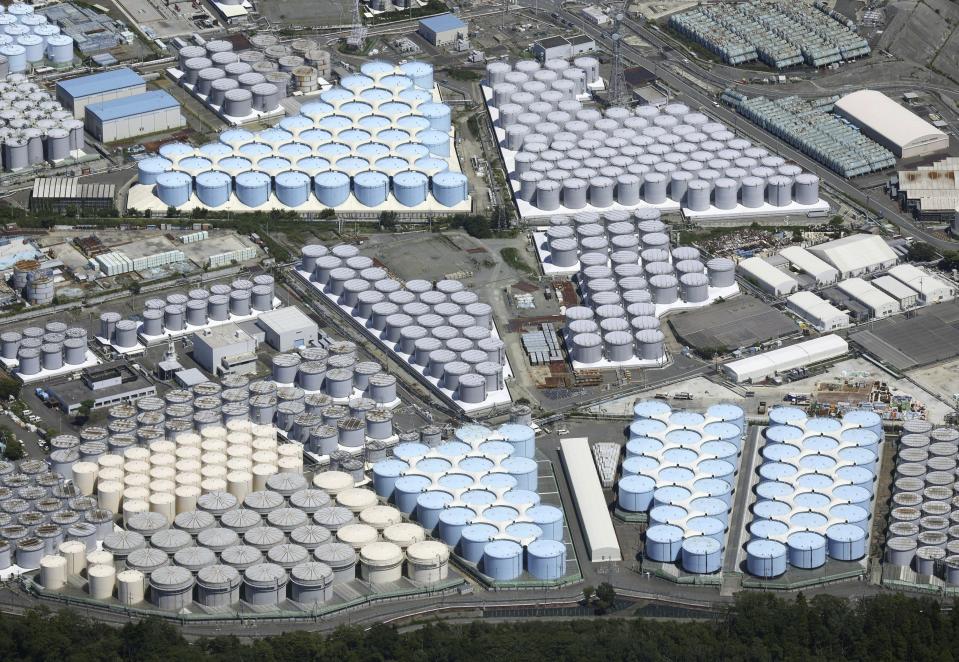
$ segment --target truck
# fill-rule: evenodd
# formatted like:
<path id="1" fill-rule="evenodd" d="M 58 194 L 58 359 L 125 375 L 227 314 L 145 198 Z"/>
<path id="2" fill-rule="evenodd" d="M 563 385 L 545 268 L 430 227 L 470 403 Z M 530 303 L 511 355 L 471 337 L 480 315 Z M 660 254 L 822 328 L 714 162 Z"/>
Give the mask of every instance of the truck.
<path id="1" fill-rule="evenodd" d="M 758 405 L 757 412 L 757 413 L 761 415 L 766 413 L 767 409 L 767 405 L 766 401 L 760 401 Z"/>
<path id="2" fill-rule="evenodd" d="M 687 392 L 678 392 L 671 397 L 676 400 L 693 400 L 693 395 Z"/>

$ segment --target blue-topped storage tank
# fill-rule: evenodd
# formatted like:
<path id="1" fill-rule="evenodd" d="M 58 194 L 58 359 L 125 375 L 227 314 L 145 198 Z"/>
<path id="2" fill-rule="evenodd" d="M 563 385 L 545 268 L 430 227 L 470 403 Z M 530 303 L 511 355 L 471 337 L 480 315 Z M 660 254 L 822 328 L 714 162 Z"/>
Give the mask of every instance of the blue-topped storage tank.
<path id="1" fill-rule="evenodd" d="M 416 140 L 428 148 L 432 155 L 444 158 L 450 157 L 450 134 L 430 129 L 421 132 L 416 136 Z"/>
<path id="2" fill-rule="evenodd" d="M 357 74 L 352 74 L 342 78 L 340 82 L 341 87 L 355 95 L 360 93 L 365 90 L 374 87 L 374 80 L 368 76 Z M 321 93 L 321 98 L 326 99 Z"/>
<path id="3" fill-rule="evenodd" d="M 238 199 L 241 203 L 248 207 L 257 207 L 265 203 L 269 200 L 271 189 L 271 178 L 265 173 L 254 171 L 249 171 L 238 174 L 235 179 L 235 192 Z"/>
<path id="4" fill-rule="evenodd" d="M 299 133 L 297 139 L 298 142 L 308 145 L 315 150 L 332 141 L 332 135 L 327 131 L 317 128 L 313 128 Z"/>
<path id="5" fill-rule="evenodd" d="M 561 579 L 566 573 L 566 546 L 562 542 L 545 539 L 539 539 L 527 545 L 527 570 L 530 575 L 541 580 L 553 581 Z"/>
<path id="6" fill-rule="evenodd" d="M 428 91 L 414 87 L 412 88 L 408 88 L 397 95 L 397 99 L 406 103 L 415 108 L 424 103 L 428 103 L 433 101 L 433 95 Z"/>
<path id="7" fill-rule="evenodd" d="M 201 157 L 195 156 L 181 159 L 177 164 L 177 169 L 193 176 L 209 170 L 212 166 L 212 162 L 208 159 Z"/>
<path id="8" fill-rule="evenodd" d="M 661 421 L 653 419 L 638 419 L 630 423 L 629 428 L 629 433 L 630 439 L 645 437 L 662 433 L 667 430 L 667 424 Z"/>
<path id="9" fill-rule="evenodd" d="M 330 162 L 323 158 L 312 156 L 298 160 L 295 164 L 295 169 L 305 173 L 311 177 L 330 169 Z"/>
<path id="10" fill-rule="evenodd" d="M 390 458 L 376 462 L 373 466 L 372 471 L 373 488 L 377 495 L 382 498 L 388 500 L 392 500 L 395 484 L 398 478 L 409 469 L 409 465 L 404 461 L 394 458 Z"/>
<path id="11" fill-rule="evenodd" d="M 453 459 L 459 458 L 465 456 L 471 452 L 472 448 L 470 444 L 456 440 L 451 440 L 435 447 L 435 451 L 448 458 Z"/>
<path id="12" fill-rule="evenodd" d="M 424 444 L 417 442 L 405 442 L 399 444 L 394 447 L 393 452 L 393 456 L 412 464 L 429 454 L 430 448 Z"/>
<path id="13" fill-rule="evenodd" d="M 706 412 L 706 417 L 710 419 L 717 419 L 718 421 L 730 423 L 736 425 L 740 432 L 745 432 L 745 414 L 742 408 L 737 405 L 723 403 L 710 406 Z"/>
<path id="14" fill-rule="evenodd" d="M 500 472 L 494 472 L 485 475 L 480 478 L 480 484 L 485 488 L 498 492 L 504 492 L 516 488 L 518 481 L 512 476 L 506 473 Z"/>
<path id="15" fill-rule="evenodd" d="M 340 115 L 330 115 L 322 119 L 317 122 L 317 127 L 328 132 L 334 136 L 338 136 L 342 132 L 353 129 L 353 122 L 350 118 Z"/>
<path id="16" fill-rule="evenodd" d="M 301 114 L 286 117 L 278 122 L 278 127 L 283 130 L 288 132 L 296 137 L 302 131 L 313 129 L 314 125 L 314 120 Z"/>
<path id="17" fill-rule="evenodd" d="M 829 510 L 830 517 L 858 527 L 862 529 L 868 534 L 869 530 L 869 521 L 870 515 L 867 510 L 859 506 L 851 504 L 838 504 Z"/>
<path id="18" fill-rule="evenodd" d="M 394 155 L 407 160 L 410 164 L 414 164 L 420 159 L 429 157 L 429 149 L 419 143 L 404 143 L 395 146 L 392 151 Z"/>
<path id="19" fill-rule="evenodd" d="M 259 160 L 256 164 L 256 169 L 266 173 L 274 177 L 290 169 L 292 165 L 290 161 L 284 158 L 276 157 L 267 157 Z"/>
<path id="20" fill-rule="evenodd" d="M 435 490 L 422 492 L 417 499 L 416 506 L 415 518 L 426 531 L 432 534 L 436 531 L 439 523 L 439 515 L 453 499 L 453 495 L 447 492 Z"/>
<path id="21" fill-rule="evenodd" d="M 770 426 L 783 425 L 791 425 L 801 427 L 808 418 L 807 414 L 799 408 L 787 406 L 776 406 L 771 409 L 769 413 L 769 422 Z"/>
<path id="22" fill-rule="evenodd" d="M 689 572 L 699 574 L 711 574 L 719 571 L 721 567 L 722 555 L 722 543 L 710 537 L 694 536 L 683 541 L 681 552 L 681 561 L 683 569 Z"/>
<path id="23" fill-rule="evenodd" d="M 313 180 L 314 184 L 314 193 L 321 204 L 332 208 L 337 207 L 345 202 L 349 196 L 350 192 L 350 177 L 344 173 L 336 171 L 327 171 L 316 175 Z"/>
<path id="24" fill-rule="evenodd" d="M 718 543 L 723 544 L 725 536 L 726 527 L 721 519 L 710 517 L 700 516 L 691 518 L 685 523 L 686 535 L 696 534 L 715 539 Z"/>
<path id="25" fill-rule="evenodd" d="M 495 464 L 489 459 L 484 457 L 470 456 L 459 461 L 458 466 L 460 470 L 475 474 L 480 474 L 491 471 Z M 519 485 L 519 481 L 517 478 L 517 485 Z"/>
<path id="26" fill-rule="evenodd" d="M 495 524 L 505 524 L 513 522 L 519 515 L 518 510 L 509 506 L 499 505 L 491 505 L 484 509 L 481 514 L 483 518 Z"/>
<path id="27" fill-rule="evenodd" d="M 448 473 L 439 477 L 438 481 L 438 485 L 444 489 L 455 493 L 473 486 L 475 482 L 472 476 L 462 473 Z"/>
<path id="28" fill-rule="evenodd" d="M 387 200 L 389 193 L 389 180 L 388 176 L 379 172 L 368 171 L 361 172 L 353 176 L 353 192 L 358 202 L 368 207 L 374 207 L 383 203 Z"/>
<path id="29" fill-rule="evenodd" d="M 681 552 L 683 533 L 681 528 L 671 525 L 655 525 L 646 530 L 645 556 L 651 560 L 663 562 L 674 562 L 678 560 Z"/>
<path id="30" fill-rule="evenodd" d="M 416 170 L 422 172 L 433 178 L 438 174 L 449 170 L 449 163 L 444 159 L 429 156 L 415 160 L 413 167 Z M 427 147 L 420 145 L 425 149 Z"/>
<path id="31" fill-rule="evenodd" d="M 746 545 L 747 558 L 747 569 L 750 574 L 763 578 L 775 578 L 785 573 L 787 566 L 787 551 L 785 545 L 779 542 L 771 540 L 753 540 Z"/>
<path id="32" fill-rule="evenodd" d="M 542 537 L 543 533 L 541 528 L 530 522 L 515 522 L 515 523 L 507 525 L 504 531 L 506 535 L 515 539 L 522 544 L 527 544 Z"/>
<path id="33" fill-rule="evenodd" d="M 716 440 L 703 442 L 699 449 L 700 457 L 724 460 L 733 464 L 737 464 L 738 448 L 735 444 L 728 441 L 723 441 Z"/>
<path id="34" fill-rule="evenodd" d="M 843 431 L 840 436 L 840 440 L 843 446 L 854 446 L 868 449 L 878 456 L 878 449 L 881 437 L 871 430 L 866 428 L 851 428 Z"/>
<path id="35" fill-rule="evenodd" d="M 487 506 L 495 503 L 497 499 L 497 495 L 493 492 L 487 489 L 472 489 L 464 492 L 459 496 L 463 503 L 478 511 L 482 510 L 482 506 Z"/>
<path id="36" fill-rule="evenodd" d="M 795 567 L 805 569 L 812 569 L 820 567 L 826 563 L 826 539 L 821 535 L 815 532 L 801 531 L 789 535 L 787 542 L 788 559 L 790 564 Z"/>
<path id="37" fill-rule="evenodd" d="M 682 527 L 689 515 L 685 508 L 677 505 L 659 505 L 653 507 L 649 513 L 649 522 L 651 526 L 655 525 L 670 524 Z"/>
<path id="38" fill-rule="evenodd" d="M 327 103 L 320 101 L 315 101 L 304 104 L 300 109 L 300 114 L 312 120 L 314 123 L 330 115 L 334 112 L 334 107 Z"/>
<path id="39" fill-rule="evenodd" d="M 221 142 L 214 142 L 205 144 L 198 148 L 198 154 L 216 164 L 219 159 L 228 157 L 233 155 L 234 151 L 232 147 Z"/>
<path id="40" fill-rule="evenodd" d="M 448 105 L 441 103 L 423 103 L 417 107 L 417 114 L 421 115 L 430 121 L 431 127 L 435 130 L 443 133 L 448 134 L 451 128 L 451 110 Z"/>
<path id="41" fill-rule="evenodd" d="M 446 509 L 439 513 L 438 520 L 438 532 L 440 539 L 450 547 L 455 549 L 459 543 L 461 538 L 462 532 L 477 515 L 472 509 L 464 507 L 453 507 Z"/>
<path id="42" fill-rule="evenodd" d="M 866 553 L 866 542 L 867 534 L 862 528 L 853 524 L 843 523 L 830 526 L 826 531 L 827 551 L 830 558 L 843 561 L 853 561 L 863 558 Z"/>
<path id="43" fill-rule="evenodd" d="M 692 500 L 689 504 L 689 513 L 711 517 L 719 520 L 723 522 L 724 526 L 728 526 L 729 506 L 723 501 L 714 497 L 700 497 Z"/>
<path id="44" fill-rule="evenodd" d="M 396 122 L 396 126 L 401 129 L 410 133 L 410 135 L 415 136 L 422 132 L 432 128 L 429 120 L 424 117 L 416 115 L 410 115 L 399 118 Z"/>
<path id="45" fill-rule="evenodd" d="M 374 109 L 383 103 L 385 103 L 393 100 L 394 96 L 390 91 L 379 88 L 372 88 L 359 93 L 358 98 L 364 102 L 370 104 Z"/>
<path id="46" fill-rule="evenodd" d="M 410 79 L 415 87 L 425 90 L 431 90 L 433 86 L 433 66 L 425 62 L 417 61 L 411 61 L 399 66 L 400 73 Z"/>
<path id="47" fill-rule="evenodd" d="M 162 157 L 154 157 L 144 159 L 138 162 L 138 184 L 151 185 L 155 184 L 158 176 L 163 173 L 169 171 L 172 167 L 172 162 Z"/>
<path id="48" fill-rule="evenodd" d="M 376 142 L 366 142 L 356 147 L 354 151 L 355 156 L 362 158 L 371 163 L 373 163 L 380 159 L 387 157 L 390 153 L 390 148 L 384 144 Z"/>
<path id="49" fill-rule="evenodd" d="M 868 410 L 853 410 L 846 413 L 843 417 L 842 421 L 844 425 L 863 428 L 874 432 L 880 440 L 883 436 L 882 418 L 876 412 Z"/>
<path id="50" fill-rule="evenodd" d="M 482 558 L 485 547 L 499 531 L 497 527 L 487 523 L 476 523 L 465 526 L 460 532 L 460 536 L 458 548 L 458 552 L 461 557 L 472 563 L 479 563 Z"/>
<path id="51" fill-rule="evenodd" d="M 222 172 L 214 171 L 207 171 L 196 176 L 195 181 L 195 192 L 200 202 L 210 207 L 217 207 L 222 205 L 229 201 L 231 193 L 232 178 L 228 175 Z"/>
<path id="52" fill-rule="evenodd" d="M 669 417 L 672 412 L 672 408 L 665 402 L 658 400 L 645 400 L 636 403 L 633 408 L 634 417 L 641 419 L 652 419 L 661 420 Z"/>
<path id="53" fill-rule="evenodd" d="M 860 507 L 868 511 L 872 500 L 872 495 L 871 491 L 860 486 L 850 485 L 839 485 L 833 491 L 832 496 L 834 500 L 841 502 L 846 502 Z"/>
<path id="54" fill-rule="evenodd" d="M 347 156 L 336 160 L 334 167 L 339 171 L 349 174 L 351 177 L 361 172 L 368 170 L 369 165 L 367 160 L 353 156 Z"/>
<path id="55" fill-rule="evenodd" d="M 518 457 L 533 458 L 535 454 L 535 432 L 532 427 L 523 424 L 507 423 L 498 427 L 496 431 L 514 448 L 513 457 Z"/>
<path id="56" fill-rule="evenodd" d="M 388 62 L 379 60 L 374 60 L 363 64 L 360 69 L 361 73 L 368 78 L 374 81 L 378 81 L 385 76 L 395 74 L 395 69 L 394 65 Z"/>
<path id="57" fill-rule="evenodd" d="M 522 510 L 538 505 L 542 499 L 537 493 L 530 490 L 515 489 L 507 492 L 502 496 L 504 503 Z"/>
<path id="58" fill-rule="evenodd" d="M 790 528 L 788 524 L 775 520 L 754 520 L 749 526 L 750 540 L 759 540 L 778 539 L 788 534 Z"/>
<path id="59" fill-rule="evenodd" d="M 273 147 L 262 143 L 248 143 L 238 147 L 238 154 L 243 157 L 255 163 L 262 159 L 266 159 L 273 156 Z"/>
<path id="60" fill-rule="evenodd" d="M 410 142 L 411 138 L 409 132 L 394 128 L 389 128 L 376 133 L 375 140 L 391 147 L 392 149 L 406 143 Z M 394 104 L 384 104 L 384 107 L 389 106 Z M 402 106 L 406 104 L 396 104 Z"/>
<path id="61" fill-rule="evenodd" d="M 563 541 L 563 536 L 564 518 L 562 510 L 554 506 L 542 504 L 538 504 L 530 508 L 525 511 L 524 516 L 532 520 L 542 531 L 542 538 L 550 540 Z"/>
<path id="62" fill-rule="evenodd" d="M 377 86 L 391 91 L 395 95 L 413 86 L 413 83 L 411 79 L 403 75 L 394 74 L 385 76 L 377 81 Z"/>
<path id="63" fill-rule="evenodd" d="M 343 104 L 338 110 L 338 113 L 350 118 L 354 123 L 364 117 L 371 115 L 374 109 L 368 104 L 358 101 L 354 101 Z"/>
<path id="64" fill-rule="evenodd" d="M 354 93 L 342 87 L 333 87 L 320 93 L 320 98 L 324 105 L 331 109 L 336 109 L 341 105 L 354 99 Z M 309 117 L 314 111 L 310 106 L 314 104 L 308 104 L 301 109 L 301 113 Z M 329 111 L 323 116 L 329 116 Z"/>
<path id="65" fill-rule="evenodd" d="M 217 164 L 217 169 L 235 177 L 241 173 L 251 170 L 253 166 L 252 162 L 247 158 L 233 156 L 221 159 Z"/>
<path id="66" fill-rule="evenodd" d="M 375 171 L 384 173 L 391 177 L 407 169 L 408 165 L 405 159 L 389 156 L 383 158 L 377 159 L 371 168 Z"/>
<path id="67" fill-rule="evenodd" d="M 292 162 L 295 162 L 312 155 L 312 148 L 304 143 L 293 142 L 280 145 L 277 149 L 278 155 Z"/>
<path id="68" fill-rule="evenodd" d="M 438 173 L 432 177 L 431 186 L 431 191 L 437 202 L 446 207 L 453 207 L 465 201 L 468 196 L 468 182 L 466 176 L 461 173 L 448 171 Z"/>
<path id="69" fill-rule="evenodd" d="M 509 457 L 502 461 L 501 465 L 504 470 L 516 479 L 518 488 L 528 490 L 537 491 L 538 485 L 538 466 L 535 460 L 524 457 Z"/>
<path id="70" fill-rule="evenodd" d="M 254 134 L 248 130 L 236 128 L 224 130 L 219 136 L 220 141 L 234 148 L 238 148 L 245 144 L 254 142 Z"/>
<path id="71" fill-rule="evenodd" d="M 452 470 L 452 462 L 444 458 L 434 457 L 427 457 L 419 460 L 414 465 L 417 471 L 435 477 Z"/>
<path id="72" fill-rule="evenodd" d="M 430 488 L 431 481 L 428 477 L 419 475 L 406 475 L 398 478 L 394 484 L 393 501 L 397 508 L 403 513 L 408 515 L 412 513 L 416 507 L 417 501 L 420 495 Z"/>
<path id="73" fill-rule="evenodd" d="M 483 552 L 481 568 L 483 573 L 495 581 L 508 581 L 516 579 L 523 573 L 523 548 L 515 542 L 507 540 L 495 540 L 486 544 Z"/>
<path id="74" fill-rule="evenodd" d="M 369 132 L 358 129 L 349 129 L 340 132 L 337 136 L 337 142 L 345 144 L 354 149 L 363 144 L 371 141 L 372 137 Z"/>
<path id="75" fill-rule="evenodd" d="M 189 201 L 192 194 L 192 178 L 185 172 L 171 171 L 159 174 L 156 180 L 156 195 L 164 204 L 174 207 L 179 207 L 185 204 Z"/>
<path id="76" fill-rule="evenodd" d="M 303 204 L 309 199 L 310 191 L 310 178 L 307 174 L 297 171 L 286 171 L 275 176 L 274 181 L 274 189 L 278 200 L 283 204 L 290 207 L 296 207 Z"/>

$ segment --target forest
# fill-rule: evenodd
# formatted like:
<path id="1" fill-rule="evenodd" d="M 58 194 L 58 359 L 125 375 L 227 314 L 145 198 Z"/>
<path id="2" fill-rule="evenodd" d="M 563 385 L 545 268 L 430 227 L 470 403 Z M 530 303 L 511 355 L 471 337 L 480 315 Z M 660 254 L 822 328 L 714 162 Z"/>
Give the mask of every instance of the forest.
<path id="1" fill-rule="evenodd" d="M 0 616 L 0 660 L 90 661 L 94 660 L 268 662 L 453 661 L 504 662 L 587 660 L 671 661 L 684 660 L 829 660 L 867 660 L 871 662 L 944 661 L 959 659 L 959 612 L 953 608 L 941 609 L 937 602 L 888 593 L 852 602 L 825 595 L 787 600 L 768 594 L 742 594 L 727 613 L 711 620 L 668 620 L 611 616 L 556 621 L 532 620 L 509 623 L 476 623 L 460 626 L 427 622 L 400 632 L 389 626 L 341 628 L 329 635 L 298 631 L 248 642 L 229 636 L 187 642 L 173 626 L 155 619 L 114 629 L 67 612 L 33 611 L 22 617 Z"/>

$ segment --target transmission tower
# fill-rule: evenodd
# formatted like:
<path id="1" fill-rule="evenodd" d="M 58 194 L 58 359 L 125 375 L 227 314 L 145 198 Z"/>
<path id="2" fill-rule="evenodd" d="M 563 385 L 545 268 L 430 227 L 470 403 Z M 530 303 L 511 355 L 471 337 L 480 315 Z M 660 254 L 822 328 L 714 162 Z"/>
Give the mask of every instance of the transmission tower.
<path id="1" fill-rule="evenodd" d="M 360 0 L 353 0 L 351 27 L 351 31 L 347 41 L 347 45 L 357 49 L 362 49 L 367 35 L 367 28 L 363 25 L 360 10 Z"/>
<path id="2" fill-rule="evenodd" d="M 622 37 L 620 28 L 623 18 L 623 14 L 615 14 L 612 38 L 613 43 L 613 51 L 612 68 L 610 77 L 609 100 L 609 105 L 627 105 L 630 101 L 628 88 L 625 81 L 624 66 L 622 52 Z"/>

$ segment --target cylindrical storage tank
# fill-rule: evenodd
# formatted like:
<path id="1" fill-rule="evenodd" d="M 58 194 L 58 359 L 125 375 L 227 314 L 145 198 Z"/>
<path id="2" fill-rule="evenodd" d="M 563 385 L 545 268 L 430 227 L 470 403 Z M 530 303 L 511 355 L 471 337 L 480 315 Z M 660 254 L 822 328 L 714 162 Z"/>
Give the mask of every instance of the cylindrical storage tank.
<path id="1" fill-rule="evenodd" d="M 764 179 L 753 176 L 747 176 L 742 179 L 740 187 L 740 195 L 742 206 L 749 208 L 757 208 L 762 206 L 765 201 L 765 195 L 766 183 Z"/>
<path id="2" fill-rule="evenodd" d="M 222 205 L 229 201 L 232 187 L 232 180 L 230 176 L 225 173 L 216 171 L 209 171 L 197 175 L 195 179 L 195 192 L 200 202 L 210 207 L 217 207 Z"/>
<path id="3" fill-rule="evenodd" d="M 222 110 L 225 115 L 237 118 L 245 118 L 251 115 L 253 111 L 253 95 L 250 89 L 245 89 L 241 88 L 231 89 L 226 91 L 223 96 L 223 101 Z M 245 74 L 242 78 L 251 74 Z M 241 79 L 240 84 L 244 85 Z"/>
<path id="4" fill-rule="evenodd" d="M 746 546 L 747 560 L 747 570 L 750 574 L 762 578 L 774 578 L 783 574 L 787 567 L 787 547 L 782 543 L 777 541 L 762 539 L 750 541 Z"/>
<path id="5" fill-rule="evenodd" d="M 783 207 L 789 205 L 792 201 L 792 179 L 788 177 L 780 175 L 775 175 L 768 178 L 766 187 L 768 202 L 772 205 L 778 207 Z"/>
<path id="6" fill-rule="evenodd" d="M 98 564 L 92 565 L 87 569 L 88 586 L 88 592 L 93 599 L 100 600 L 109 600 L 112 596 L 116 578 L 116 571 L 113 565 Z"/>
<path id="7" fill-rule="evenodd" d="M 308 200 L 310 192 L 310 178 L 308 175 L 298 171 L 289 171 L 278 174 L 274 179 L 274 192 L 279 202 L 289 207 L 296 207 L 302 205 Z"/>
<path id="8" fill-rule="evenodd" d="M 687 302 L 692 303 L 704 303 L 708 298 L 708 293 L 709 281 L 706 275 L 699 273 L 687 273 L 680 277 L 680 281 L 682 292 L 682 299 Z"/>
<path id="9" fill-rule="evenodd" d="M 727 258 L 713 258 L 706 263 L 707 271 L 710 286 L 718 288 L 730 287 L 735 285 L 735 264 Z"/>
<path id="10" fill-rule="evenodd" d="M 156 179 L 156 196 L 165 204 L 172 207 L 180 207 L 188 202 L 192 193 L 192 178 L 184 172 L 172 171 L 159 174 Z"/>
<path id="11" fill-rule="evenodd" d="M 508 581 L 516 579 L 523 573 L 523 548 L 516 542 L 509 540 L 494 540 L 484 545 L 480 566 L 483 573 L 495 581 Z"/>
<path id="12" fill-rule="evenodd" d="M 271 178 L 266 174 L 261 172 L 251 171 L 238 174 L 235 179 L 235 192 L 238 200 L 244 205 L 248 207 L 257 207 L 267 202 L 270 196 Z"/>
<path id="13" fill-rule="evenodd" d="M 436 201 L 446 207 L 454 207 L 467 199 L 468 195 L 468 181 L 465 175 L 455 172 L 441 172 L 434 175 L 431 182 L 431 192 Z"/>
<path id="14" fill-rule="evenodd" d="M 287 571 L 282 567 L 273 563 L 261 563 L 248 567 L 243 574 L 243 589 L 242 594 L 243 600 L 253 605 L 267 605 L 274 606 L 284 601 L 286 594 L 286 588 L 288 581 Z"/>
<path id="15" fill-rule="evenodd" d="M 192 573 L 185 568 L 177 566 L 164 566 L 151 573 L 149 581 L 150 587 L 150 602 L 163 610 L 177 611 L 190 605 L 195 581 Z"/>
<path id="16" fill-rule="evenodd" d="M 793 185 L 793 199 L 798 203 L 804 205 L 812 205 L 817 203 L 819 199 L 819 179 L 816 175 L 809 173 L 796 174 Z"/>

